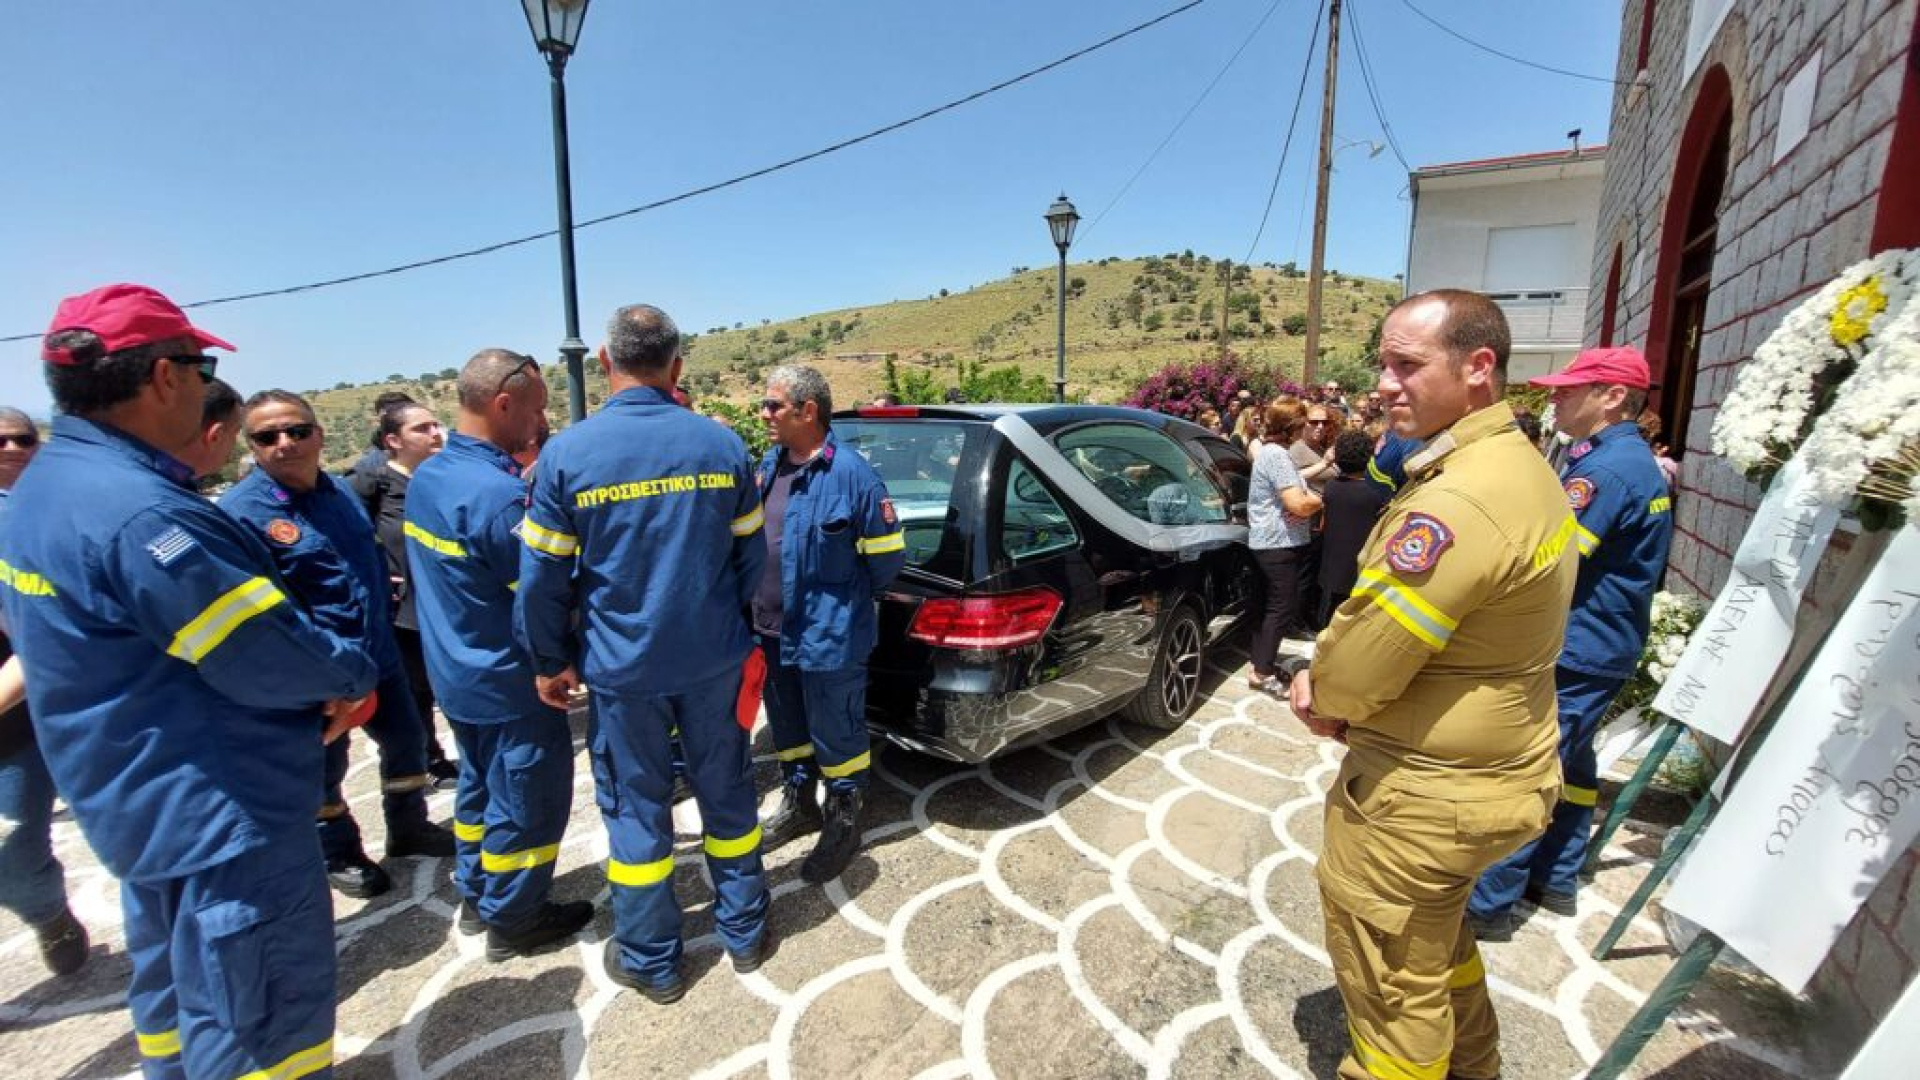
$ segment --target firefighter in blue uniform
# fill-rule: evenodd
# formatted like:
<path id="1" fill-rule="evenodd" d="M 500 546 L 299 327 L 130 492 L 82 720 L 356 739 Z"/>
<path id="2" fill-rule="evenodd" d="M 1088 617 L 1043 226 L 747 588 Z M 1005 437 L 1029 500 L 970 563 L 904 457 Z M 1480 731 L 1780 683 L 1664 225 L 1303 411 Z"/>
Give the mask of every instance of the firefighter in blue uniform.
<path id="1" fill-rule="evenodd" d="M 459 421 L 444 450 L 421 464 L 410 483 L 404 524 L 426 664 L 435 695 L 454 732 L 461 758 L 455 809 L 456 881 L 464 900 L 459 924 L 465 933 L 487 932 L 488 959 L 503 960 L 572 936 L 592 918 L 590 902 L 552 903 L 549 898 L 556 859 L 571 807 L 573 751 L 567 713 L 540 701 L 529 657 L 514 640 L 512 617 L 520 564 L 520 531 L 527 490 L 512 456 L 534 440 L 542 420 L 548 393 L 535 360 L 508 350 L 488 349 L 475 354 L 458 376 Z"/>
<path id="2" fill-rule="evenodd" d="M 376 709 L 365 730 L 379 746 L 387 856 L 453 856 L 453 835 L 428 821 L 425 793 L 432 783 L 427 771 L 425 735 L 386 611 L 389 597 L 385 563 L 364 510 L 346 486 L 320 469 L 325 434 L 306 400 L 284 391 L 270 390 L 253 395 L 243 407 L 243 425 L 258 465 L 219 500 L 222 508 L 255 530 L 273 555 L 285 587 L 316 623 L 346 639 L 364 641 L 381 672 Z M 349 738 L 328 744 L 316 825 L 332 886 L 347 896 L 367 899 L 391 888 L 389 875 L 365 854 L 359 830 L 341 790 L 348 768 Z"/>
<path id="3" fill-rule="evenodd" d="M 755 971 L 768 952 L 767 905 L 749 735 L 734 718 L 743 663 L 753 647 L 744 612 L 763 560 L 760 505 L 742 440 L 716 423 L 679 406 L 671 395 L 682 369 L 680 334 L 671 319 L 656 307 L 635 304 L 615 312 L 602 358 L 612 394 L 601 412 L 552 439 L 541 458 L 524 527 L 517 626 L 535 660 L 544 699 L 557 706 L 582 683 L 591 694 L 590 759 L 611 849 L 608 867 L 616 926 L 604 957 L 609 977 L 663 1005 L 683 996 L 681 909 L 673 890 L 672 758 L 668 738 L 676 724 L 702 825 L 705 862 L 716 894 L 715 926 L 736 972 Z"/>
<path id="4" fill-rule="evenodd" d="M 818 829 L 822 835 L 801 866 L 803 880 L 818 885 L 838 877 L 861 847 L 860 821 L 872 758 L 865 717 L 866 661 L 876 641 L 876 598 L 905 565 L 905 538 L 884 484 L 863 456 L 840 444 L 830 429 L 831 397 L 827 381 L 811 367 L 785 365 L 770 374 L 762 414 L 774 443 L 760 465 L 759 484 L 767 515 L 768 562 L 753 600 L 753 619 L 768 666 L 763 695 L 783 771 L 782 800 L 767 825 L 769 850 Z M 815 784 L 823 778 L 828 793 L 824 810 L 819 803 Z"/>
<path id="5" fill-rule="evenodd" d="M 1469 904 L 1469 922 L 1481 940 L 1507 940 L 1513 932 L 1513 906 L 1524 895 L 1537 906 L 1564 916 L 1575 915 L 1578 872 L 1585 859 L 1598 792 L 1595 735 L 1606 710 L 1637 666 L 1649 628 L 1651 602 L 1664 574 L 1673 525 L 1668 485 L 1636 423 L 1651 379 L 1643 355 L 1630 347 L 1586 349 L 1561 373 L 1532 380 L 1533 384 L 1552 388 L 1556 428 L 1574 441 L 1561 480 L 1577 522 L 1574 539 L 1581 559 L 1563 649 L 1555 673 L 1563 780 L 1561 797 L 1545 835 L 1483 872 Z"/>
<path id="6" fill-rule="evenodd" d="M 1406 481 L 1405 463 L 1407 459 L 1420 448 L 1420 441 L 1399 435 L 1390 429 L 1384 433 L 1378 447 L 1369 459 L 1366 470 L 1366 478 L 1391 498 Z"/>
<path id="7" fill-rule="evenodd" d="M 311 819 L 323 744 L 378 678 L 365 649 L 311 624 L 280 588 L 269 553 L 252 534 L 193 491 L 191 469 L 157 447 L 181 446 L 195 436 L 215 361 L 203 351 L 230 345 L 192 326 L 178 307 L 150 288 L 115 284 L 63 302 L 43 343 L 46 376 L 56 405 L 55 437 L 15 489 L 0 564 L 0 600 L 29 675 L 29 701 L 50 772 L 103 866 L 121 880 L 126 941 L 133 968 L 128 998 L 144 1072 L 150 1077 L 324 1076 L 330 1072 L 335 999 L 335 960 L 330 899 Z"/>

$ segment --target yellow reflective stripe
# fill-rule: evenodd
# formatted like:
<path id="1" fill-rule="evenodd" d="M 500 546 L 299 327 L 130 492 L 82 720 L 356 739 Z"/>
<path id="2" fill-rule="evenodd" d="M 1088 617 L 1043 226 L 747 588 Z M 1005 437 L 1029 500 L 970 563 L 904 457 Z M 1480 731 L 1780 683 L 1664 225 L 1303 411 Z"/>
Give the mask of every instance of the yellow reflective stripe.
<path id="1" fill-rule="evenodd" d="M 1361 571 L 1353 595 L 1371 597 L 1374 604 L 1415 636 L 1435 650 L 1443 649 L 1458 623 L 1419 596 L 1417 592 L 1388 574 L 1369 568 Z"/>
<path id="2" fill-rule="evenodd" d="M 1485 977 L 1484 963 L 1480 954 L 1476 948 L 1469 958 L 1451 971 L 1448 982 L 1449 990 L 1457 990 L 1467 988 L 1483 981 Z"/>
<path id="3" fill-rule="evenodd" d="M 57 595 L 56 591 L 42 575 L 16 569 L 3 560 L 0 560 L 0 582 L 27 596 L 53 597 Z"/>
<path id="4" fill-rule="evenodd" d="M 237 1080 L 296 1080 L 326 1068 L 332 1063 L 333 1039 L 329 1037 L 321 1043 L 292 1055 L 273 1066 L 244 1074 Z"/>
<path id="5" fill-rule="evenodd" d="M 670 856 L 653 862 L 636 864 L 622 862 L 609 858 L 606 876 L 612 885 L 631 887 L 645 887 L 655 885 L 668 879 L 672 874 L 673 860 Z M 755 835 L 756 841 L 758 832 L 756 827 Z"/>
<path id="6" fill-rule="evenodd" d="M 1368 1073 L 1379 1080 L 1445 1080 L 1448 1070 L 1448 1057 L 1444 1056 L 1432 1063 L 1417 1063 L 1387 1053 L 1368 1043 L 1350 1022 L 1350 1032 L 1355 1058 Z"/>
<path id="7" fill-rule="evenodd" d="M 754 851 L 759 847 L 762 837 L 762 829 L 757 825 L 748 833 L 735 839 L 724 839 L 709 835 L 704 836 L 703 845 L 706 854 L 711 857 L 724 859 L 741 857 Z"/>
<path id="8" fill-rule="evenodd" d="M 1587 807 L 1596 807 L 1598 792 L 1596 788 L 1583 787 L 1571 784 L 1563 784 L 1561 795 L 1561 800 L 1572 805 Z"/>
<path id="9" fill-rule="evenodd" d="M 247 620 L 284 601 L 286 596 L 266 577 L 255 577 L 230 590 L 211 604 L 177 633 L 168 649 L 168 654 L 195 664 L 200 662 Z"/>
<path id="10" fill-rule="evenodd" d="M 579 540 L 574 536 L 545 528 L 534 521 L 529 515 L 522 519 L 521 533 L 523 542 L 532 549 L 561 558 L 570 558 L 578 552 Z"/>
<path id="11" fill-rule="evenodd" d="M 1577 520 L 1569 514 L 1556 529 L 1554 534 L 1536 548 L 1532 557 L 1534 569 L 1544 569 L 1558 561 L 1563 554 L 1577 527 Z"/>
<path id="12" fill-rule="evenodd" d="M 1383 471 L 1379 468 L 1375 460 L 1370 457 L 1367 464 L 1367 474 L 1372 480 L 1385 486 L 1390 490 L 1397 490 L 1397 484 Z"/>
<path id="13" fill-rule="evenodd" d="M 467 553 L 463 546 L 458 543 L 437 537 L 409 520 L 404 523 L 403 530 L 404 535 L 431 551 L 450 558 L 465 558 Z"/>
<path id="14" fill-rule="evenodd" d="M 559 845 L 557 843 L 515 852 L 500 853 L 481 851 L 482 870 L 489 873 L 509 873 L 533 868 L 553 862 L 557 857 Z"/>
<path id="15" fill-rule="evenodd" d="M 1596 549 L 1600 541 L 1598 536 L 1583 526 L 1576 525 L 1577 546 L 1581 556 L 1589 556 Z"/>
<path id="16" fill-rule="evenodd" d="M 777 750 L 777 759 L 784 762 L 802 760 L 812 757 L 814 753 L 813 747 L 809 743 L 798 747 Z"/>
<path id="17" fill-rule="evenodd" d="M 507 587 L 510 592 L 517 592 L 519 581 L 515 580 L 507 584 Z"/>
<path id="18" fill-rule="evenodd" d="M 182 1047 L 178 1027 L 155 1034 L 135 1031 L 139 1050 L 142 1056 L 158 1058 L 179 1055 L 182 1051 Z"/>
<path id="19" fill-rule="evenodd" d="M 761 506 L 757 505 L 750 513 L 733 519 L 731 523 L 731 532 L 736 538 L 749 536 L 762 528 L 764 521 L 764 512 Z"/>
<path id="20" fill-rule="evenodd" d="M 863 538 L 857 541 L 856 548 L 859 553 L 870 555 L 888 553 L 905 550 L 904 531 L 897 531 L 892 533 L 874 537 Z"/>
<path id="21" fill-rule="evenodd" d="M 870 752 L 863 753 L 838 765 L 830 766 L 823 765 L 821 771 L 826 777 L 835 778 L 843 778 L 869 768 L 871 756 Z"/>
<path id="22" fill-rule="evenodd" d="M 478 843 L 483 840 L 485 831 L 484 824 L 470 824 L 454 819 L 452 830 L 457 840 L 473 843 Z"/>
<path id="23" fill-rule="evenodd" d="M 1668 512 L 1671 507 L 1671 498 L 1667 496 L 1661 496 L 1651 500 L 1648 507 L 1648 514 L 1657 515 Z"/>

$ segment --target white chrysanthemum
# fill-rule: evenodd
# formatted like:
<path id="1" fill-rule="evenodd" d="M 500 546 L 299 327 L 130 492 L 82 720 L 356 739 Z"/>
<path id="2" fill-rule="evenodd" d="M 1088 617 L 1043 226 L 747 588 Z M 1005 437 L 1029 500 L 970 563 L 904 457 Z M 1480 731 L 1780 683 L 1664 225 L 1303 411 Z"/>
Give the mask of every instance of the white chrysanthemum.
<path id="1" fill-rule="evenodd" d="M 1885 252 L 1897 262 L 1882 278 L 1887 305 L 1866 342 L 1867 350 L 1852 376 L 1838 390 L 1831 408 L 1816 422 L 1803 450 L 1813 491 L 1829 503 L 1845 502 L 1861 490 L 1876 463 L 1884 470 L 1887 464 L 1920 446 L 1920 303 L 1915 300 L 1920 284 L 1920 251 Z M 1907 491 L 1913 492 L 1910 476 Z"/>
<path id="2" fill-rule="evenodd" d="M 1649 676 L 1656 684 L 1663 683 L 1669 669 L 1663 664 L 1656 662 L 1647 666 L 1647 672 Z"/>
<path id="3" fill-rule="evenodd" d="M 1886 326 L 1907 306 L 1919 262 L 1913 251 L 1886 251 L 1849 268 L 1808 299 L 1796 306 L 1743 366 L 1721 407 L 1712 432 L 1712 449 L 1743 473 L 1773 461 L 1773 447 L 1796 445 L 1813 406 L 1815 378 L 1831 366 L 1848 358 L 1849 351 L 1834 341 L 1833 319 L 1841 298 L 1876 276 L 1888 302 L 1884 311 L 1871 317 L 1865 346 L 1870 350 L 1884 334 Z"/>

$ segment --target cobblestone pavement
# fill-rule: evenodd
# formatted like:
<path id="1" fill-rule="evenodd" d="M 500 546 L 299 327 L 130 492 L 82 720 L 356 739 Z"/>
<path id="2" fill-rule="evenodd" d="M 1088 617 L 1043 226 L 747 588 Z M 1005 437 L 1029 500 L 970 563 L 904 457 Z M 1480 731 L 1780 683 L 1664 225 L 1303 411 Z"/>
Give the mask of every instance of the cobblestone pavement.
<path id="1" fill-rule="evenodd" d="M 1244 690 L 1244 670 L 1210 670 L 1216 689 L 1189 724 L 1168 734 L 1111 721 L 983 767 L 958 766 L 890 749 L 878 754 L 865 851 L 842 879 L 819 890 L 796 877 L 807 840 L 769 856 L 779 950 L 757 974 L 735 976 L 714 939 L 691 802 L 676 809 L 682 857 L 675 883 L 689 907 L 688 997 L 665 1008 L 615 986 L 600 968 L 600 943 L 611 930 L 602 867 L 608 851 L 583 752 L 577 761 L 574 821 L 560 854 L 557 899 L 597 898 L 602 912 L 581 939 L 547 954 L 494 965 L 452 927 L 456 898 L 440 860 L 391 862 L 396 890 L 369 903 L 336 898 L 341 997 L 336 1045 L 339 1077 L 1133 1077 L 1331 1076 L 1345 1045 L 1345 1020 L 1328 970 L 1312 866 L 1320 843 L 1322 797 L 1338 766 L 1339 747 L 1312 739 L 1277 702 Z M 1615 848 L 1576 920 L 1537 913 L 1511 943 L 1485 948 L 1511 1078 L 1572 1078 L 1596 1057 L 1672 960 L 1654 923 L 1643 916 L 1609 964 L 1587 956 L 1658 842 L 1641 830 Z M 48 978 L 21 926 L 0 914 L 0 1075 L 17 1078 L 124 1076 L 138 1066 L 122 996 L 127 974 L 116 889 L 63 814 L 55 830 L 75 909 L 95 935 L 90 965 L 69 981 Z M 1750 1037 L 1783 1040 L 1780 1017 L 1712 980 L 1685 1028 L 1667 1028 L 1643 1056 L 1636 1076 L 1807 1076 L 1793 1056 Z M 371 754 L 357 749 L 352 790 L 370 852 L 382 842 Z M 760 759 L 762 791 L 778 782 L 774 763 Z M 444 821 L 452 798 L 441 793 L 432 809 Z"/>

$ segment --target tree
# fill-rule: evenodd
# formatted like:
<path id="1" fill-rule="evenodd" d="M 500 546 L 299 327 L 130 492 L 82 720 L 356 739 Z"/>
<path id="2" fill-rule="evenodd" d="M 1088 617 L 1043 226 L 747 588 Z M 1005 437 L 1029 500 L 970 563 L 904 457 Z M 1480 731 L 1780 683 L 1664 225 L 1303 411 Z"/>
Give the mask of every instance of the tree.
<path id="1" fill-rule="evenodd" d="M 1286 316 L 1281 323 L 1282 328 L 1288 335 L 1297 337 L 1304 335 L 1307 328 L 1307 317 L 1300 312 Z"/>
<path id="2" fill-rule="evenodd" d="M 883 383 L 886 392 L 891 394 L 898 398 L 901 392 L 900 381 L 895 354 L 889 352 L 884 359 L 884 370 Z"/>
<path id="3" fill-rule="evenodd" d="M 1137 325 L 1141 322 L 1145 304 L 1145 298 L 1140 290 L 1134 289 L 1128 293 L 1124 301 L 1125 315 Z"/>
<path id="4" fill-rule="evenodd" d="M 942 298 L 949 296 L 949 290 L 946 288 L 941 288 L 938 292 L 938 296 Z"/>
<path id="5" fill-rule="evenodd" d="M 1156 310 L 1146 315 L 1142 328 L 1149 332 L 1159 331 L 1164 325 L 1166 320 L 1162 312 Z"/>
<path id="6" fill-rule="evenodd" d="M 786 328 L 783 327 L 775 330 L 771 338 L 772 343 L 777 345 L 789 343 L 790 336 Z"/>

